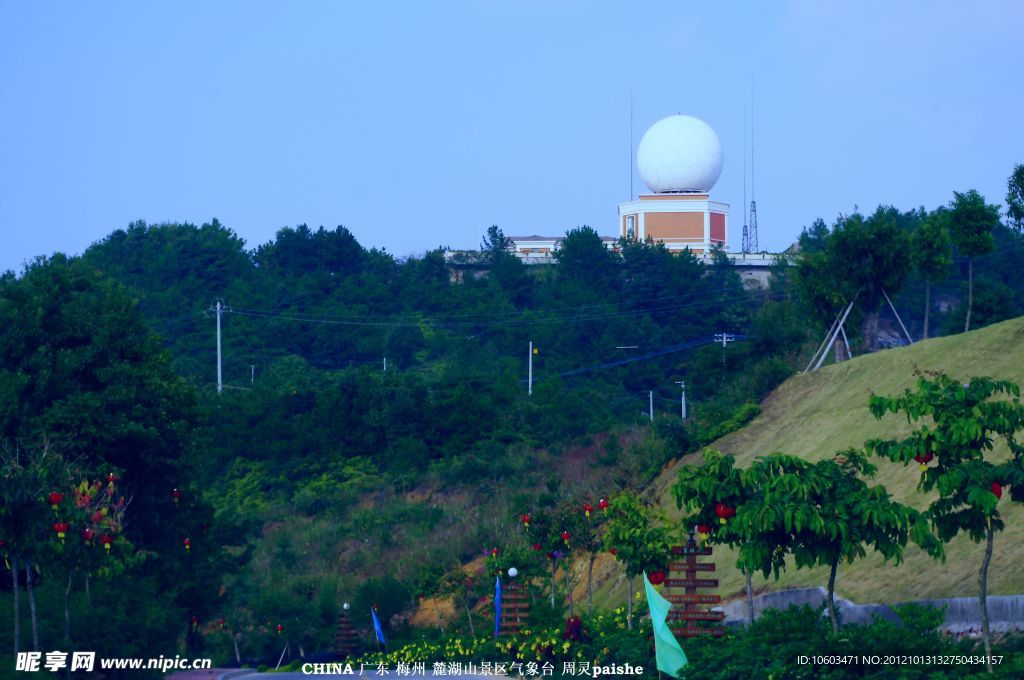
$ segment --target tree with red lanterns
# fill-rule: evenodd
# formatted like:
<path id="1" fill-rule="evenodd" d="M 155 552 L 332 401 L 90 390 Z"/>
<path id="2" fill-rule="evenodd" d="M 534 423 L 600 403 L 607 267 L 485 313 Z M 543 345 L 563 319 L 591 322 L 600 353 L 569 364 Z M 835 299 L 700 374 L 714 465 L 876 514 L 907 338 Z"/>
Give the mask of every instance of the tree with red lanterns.
<path id="1" fill-rule="evenodd" d="M 702 465 L 687 465 L 680 468 L 677 483 L 671 488 L 678 508 L 699 513 L 686 520 L 684 529 L 694 529 L 700 541 L 735 548 L 750 542 L 753 538 L 742 531 L 736 522 L 730 522 L 739 508 L 754 498 L 756 491 L 745 484 L 740 470 L 735 467 L 735 459 L 713 450 L 706 450 Z M 762 564 L 748 564 L 742 561 L 736 565 L 743 571 L 745 579 L 748 621 L 752 624 L 754 615 L 752 573 L 761 569 Z"/>
<path id="2" fill-rule="evenodd" d="M 65 640 L 70 644 L 72 637 L 72 619 L 71 596 L 76 574 L 83 575 L 87 592 L 89 578 L 95 573 L 105 577 L 123 572 L 128 553 L 128 545 L 123 536 L 124 516 L 128 501 L 119 491 L 115 482 L 110 482 L 109 474 L 103 481 L 82 481 L 65 492 L 53 492 L 48 499 L 51 508 L 56 505 L 55 514 L 66 519 L 60 522 L 64 530 L 59 532 L 56 522 L 53 527 L 59 542 L 52 542 L 52 563 L 61 567 L 62 577 L 66 574 L 64 598 Z M 57 504 L 53 503 L 58 494 L 61 498 Z M 66 534 L 65 538 L 60 537 L 61 532 Z"/>
<path id="3" fill-rule="evenodd" d="M 890 413 L 903 413 L 910 423 L 925 422 L 903 439 L 873 439 L 865 445 L 874 454 L 905 465 L 916 459 L 921 467 L 918 489 L 924 492 L 937 491 L 938 495 L 927 508 L 927 515 L 939 539 L 947 542 L 963 532 L 976 543 L 986 542 L 979 573 L 979 599 L 986 656 L 991 658 L 991 638 L 987 605 L 988 573 L 995 535 L 1006 527 L 999 509 L 1005 487 L 1009 487 L 1011 502 L 1024 502 L 1024 445 L 1016 439 L 1024 429 L 1024 404 L 1020 403 L 1020 386 L 1009 381 L 977 376 L 964 384 L 942 373 L 920 373 L 916 387 L 894 397 L 871 396 L 869 404 L 872 414 L 879 419 Z M 1008 457 L 994 455 L 995 440 L 1002 440 L 1010 453 Z"/>
<path id="4" fill-rule="evenodd" d="M 834 601 L 837 566 L 843 561 L 850 563 L 866 556 L 868 547 L 899 564 L 909 539 L 934 555 L 942 551 L 921 513 L 893 500 L 882 485 L 870 486 L 863 479 L 872 477 L 876 471 L 863 453 L 851 449 L 815 463 L 793 456 L 774 454 L 757 458 L 745 471 L 736 470 L 733 457 L 707 451 L 704 465 L 683 470 L 673 491 L 681 507 L 698 511 L 694 519 L 708 529 L 713 518 L 725 519 L 724 531 L 712 530 L 717 542 L 739 547 L 738 566 L 747 571 L 757 569 L 766 577 L 774 572 L 776 580 L 790 557 L 798 569 L 820 565 L 830 568 L 827 592 L 828 610 L 834 633 L 839 631 Z"/>
<path id="5" fill-rule="evenodd" d="M 636 493 L 624 492 L 611 499 L 608 504 L 608 522 L 603 541 L 606 548 L 614 551 L 615 557 L 624 565 L 627 577 L 627 629 L 632 629 L 633 598 L 634 594 L 633 588 L 634 578 L 646 571 L 664 573 L 673 543 L 673 533 L 667 526 L 663 515 L 645 504 Z"/>

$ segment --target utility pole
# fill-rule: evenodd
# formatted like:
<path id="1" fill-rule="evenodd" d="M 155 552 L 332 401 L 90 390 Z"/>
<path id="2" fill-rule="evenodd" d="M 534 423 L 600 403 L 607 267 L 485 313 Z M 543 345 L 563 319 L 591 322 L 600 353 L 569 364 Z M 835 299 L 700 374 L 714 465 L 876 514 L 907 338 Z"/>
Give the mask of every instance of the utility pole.
<path id="1" fill-rule="evenodd" d="M 534 352 L 532 339 L 530 342 L 529 340 L 528 361 L 528 396 L 532 396 L 533 367 L 533 358 Z"/>
<path id="2" fill-rule="evenodd" d="M 222 304 L 219 300 L 215 302 L 216 322 L 217 346 L 217 393 L 221 394 L 223 389 L 222 376 L 222 358 L 221 335 L 221 328 Z"/>
<path id="3" fill-rule="evenodd" d="M 675 381 L 675 384 L 680 385 L 681 389 L 681 420 L 685 420 L 687 416 L 686 401 L 686 385 L 684 381 Z"/>
<path id="4" fill-rule="evenodd" d="M 714 336 L 716 342 L 720 342 L 723 348 L 722 359 L 723 367 L 725 364 L 725 349 L 728 343 L 735 341 L 735 336 L 731 334 L 725 333 L 716 333 Z"/>
<path id="5" fill-rule="evenodd" d="M 649 418 L 652 423 L 654 420 L 654 414 L 653 393 L 652 389 L 649 393 Z"/>

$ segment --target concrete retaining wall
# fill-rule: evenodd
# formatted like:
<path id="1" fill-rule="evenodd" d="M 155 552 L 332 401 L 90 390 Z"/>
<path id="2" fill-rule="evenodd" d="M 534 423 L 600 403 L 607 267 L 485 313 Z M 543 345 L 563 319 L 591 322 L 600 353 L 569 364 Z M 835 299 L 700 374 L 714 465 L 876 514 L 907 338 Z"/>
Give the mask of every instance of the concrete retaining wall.
<path id="1" fill-rule="evenodd" d="M 956 633 L 966 633 L 980 631 L 981 623 L 978 599 L 973 597 L 915 601 L 919 605 L 946 608 L 943 630 Z M 824 606 L 828 593 L 823 587 L 786 590 L 768 593 L 754 598 L 755 618 L 765 609 L 785 609 L 791 606 Z M 1024 595 L 990 596 L 988 602 L 990 625 L 992 631 L 1024 630 Z M 899 620 L 890 606 L 882 604 L 857 604 L 836 596 L 836 603 L 842 623 L 866 624 L 872 621 L 873 616 L 895 621 Z M 747 604 L 745 599 L 739 599 L 715 608 L 726 612 L 726 625 L 741 625 L 747 622 Z"/>

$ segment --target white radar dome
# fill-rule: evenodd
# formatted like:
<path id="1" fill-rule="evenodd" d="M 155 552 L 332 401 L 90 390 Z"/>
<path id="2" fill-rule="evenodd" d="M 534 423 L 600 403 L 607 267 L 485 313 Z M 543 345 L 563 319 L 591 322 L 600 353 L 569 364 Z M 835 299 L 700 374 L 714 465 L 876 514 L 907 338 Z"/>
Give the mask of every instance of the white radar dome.
<path id="1" fill-rule="evenodd" d="M 719 178 L 722 168 L 722 151 L 718 136 L 710 126 L 698 118 L 684 115 L 673 115 L 660 120 L 650 127 L 640 141 L 637 152 L 637 168 L 641 178 L 653 193 L 695 192 L 708 193 Z"/>

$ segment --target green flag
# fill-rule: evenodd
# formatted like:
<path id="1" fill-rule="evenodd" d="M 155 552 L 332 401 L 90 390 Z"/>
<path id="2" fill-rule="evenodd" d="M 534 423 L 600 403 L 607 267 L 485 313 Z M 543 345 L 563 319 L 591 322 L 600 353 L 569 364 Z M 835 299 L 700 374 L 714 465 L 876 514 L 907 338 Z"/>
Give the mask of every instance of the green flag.
<path id="1" fill-rule="evenodd" d="M 651 584 L 645 571 L 643 575 L 647 600 L 651 617 L 655 643 L 657 670 L 676 678 L 681 678 L 678 674 L 681 668 L 688 664 L 688 659 L 666 622 L 667 616 L 672 604 L 658 593 Z"/>

